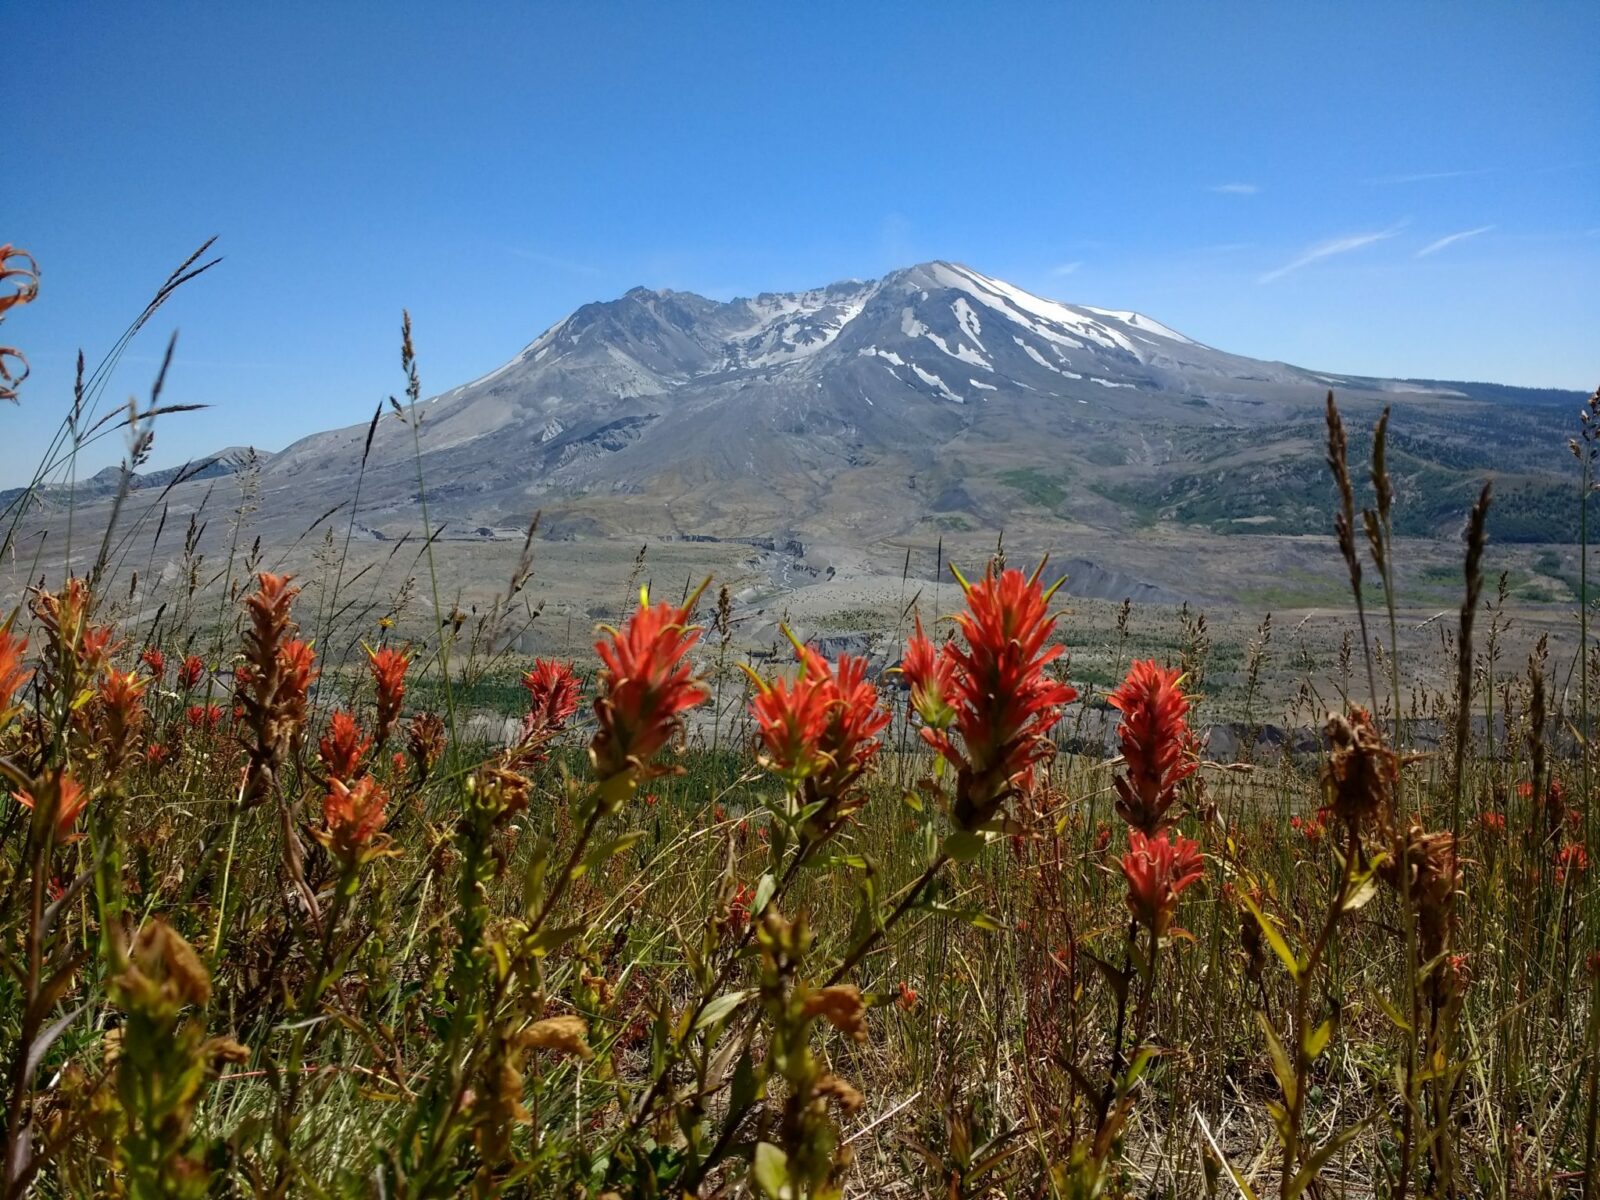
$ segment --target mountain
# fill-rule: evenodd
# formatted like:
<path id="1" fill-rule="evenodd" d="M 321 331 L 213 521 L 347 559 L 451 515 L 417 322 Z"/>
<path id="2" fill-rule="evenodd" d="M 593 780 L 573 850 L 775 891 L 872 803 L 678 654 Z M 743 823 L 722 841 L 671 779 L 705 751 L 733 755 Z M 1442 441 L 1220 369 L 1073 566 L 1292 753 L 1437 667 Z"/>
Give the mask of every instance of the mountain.
<path id="1" fill-rule="evenodd" d="M 1333 390 L 1345 415 L 1361 491 L 1374 421 L 1392 407 L 1388 447 L 1398 534 L 1436 542 L 1408 559 L 1425 596 L 1447 597 L 1460 579 L 1455 538 L 1485 476 L 1496 479 L 1490 534 L 1496 543 L 1573 543 L 1578 537 L 1572 466 L 1564 445 L 1582 396 L 1474 383 L 1346 375 L 1257 360 L 1208 346 L 1143 314 L 1048 300 L 954 262 L 929 262 L 868 280 L 722 302 L 685 292 L 636 288 L 613 300 L 586 304 L 542 333 L 502 367 L 418 404 L 418 431 L 399 413 L 305 438 L 276 454 L 206 459 L 201 476 L 240 471 L 240 480 L 141 478 L 122 518 L 168 541 L 193 528 L 199 553 L 231 553 L 232 520 L 212 520 L 218 506 L 239 505 L 263 545 L 310 550 L 337 527 L 378 571 L 420 530 L 419 466 L 435 536 L 452 545 L 457 583 L 500 581 L 534 512 L 544 540 L 562 543 L 576 612 L 587 618 L 582 592 L 616 585 L 645 542 L 689 542 L 673 569 L 694 572 L 716 563 L 767 581 L 749 593 L 794 599 L 797 586 L 822 582 L 844 613 L 870 601 L 849 580 L 885 580 L 869 604 L 893 606 L 902 569 L 934 579 L 949 555 L 980 562 L 1000 537 L 1024 559 L 1050 549 L 1068 569 L 1073 593 L 1108 598 L 1239 600 L 1273 606 L 1336 603 L 1342 586 L 1323 546 L 1302 536 L 1329 532 L 1332 491 L 1325 464 L 1324 397 Z M 52 546 L 71 532 L 65 499 L 75 496 L 83 529 L 120 483 L 110 476 L 41 493 L 34 523 Z M 1566 595 L 1570 553 L 1528 547 L 1517 560 L 1518 584 L 1530 595 Z M 143 552 L 158 562 L 173 552 L 165 542 Z"/>
<path id="2" fill-rule="evenodd" d="M 362 520 L 375 531 L 413 523 L 418 445 L 430 502 L 458 526 L 498 530 L 541 508 L 553 536 L 632 534 L 775 536 L 798 532 L 850 541 L 1041 524 L 1116 531 L 1174 522 L 1219 532 L 1292 533 L 1326 530 L 1327 497 L 1321 462 L 1323 396 L 1332 388 L 1357 428 L 1385 405 L 1397 406 L 1390 469 L 1419 502 L 1404 510 L 1405 533 L 1450 534 L 1476 485 L 1463 472 L 1488 468 L 1506 476 L 1511 538 L 1559 540 L 1571 518 L 1569 498 L 1556 487 L 1561 416 L 1544 395 L 1528 403 L 1471 385 L 1345 376 L 1252 359 L 1203 345 L 1143 314 L 1050 301 L 956 263 L 929 262 L 870 280 L 719 302 L 692 293 L 635 288 L 616 300 L 587 304 L 544 332 L 501 368 L 425 402 L 417 444 L 403 422 L 385 416 L 375 433 L 362 494 Z M 308 511 L 333 498 L 360 460 L 368 429 L 363 424 L 303 439 L 265 462 L 262 489 Z"/>

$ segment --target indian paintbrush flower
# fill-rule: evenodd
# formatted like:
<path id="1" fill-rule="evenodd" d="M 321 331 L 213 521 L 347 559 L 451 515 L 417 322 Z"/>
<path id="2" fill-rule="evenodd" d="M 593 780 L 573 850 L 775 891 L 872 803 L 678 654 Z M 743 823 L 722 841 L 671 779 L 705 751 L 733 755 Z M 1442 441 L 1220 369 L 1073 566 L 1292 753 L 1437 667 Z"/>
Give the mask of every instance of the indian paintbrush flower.
<path id="1" fill-rule="evenodd" d="M 805 806 L 818 806 L 809 821 L 810 832 L 821 837 L 860 805 L 855 787 L 882 746 L 876 735 L 889 723 L 889 714 L 878 705 L 877 688 L 866 680 L 866 660 L 843 654 L 833 666 L 787 631 L 801 669 L 791 685 L 781 678 L 769 683 L 748 671 L 758 691 L 750 704 L 765 752 L 762 763 L 800 788 Z"/>
<path id="2" fill-rule="evenodd" d="M 970 583 L 957 572 L 968 607 L 954 618 L 966 644 L 965 649 L 948 642 L 935 657 L 915 637 L 901 668 L 914 692 L 929 700 L 930 713 L 938 713 L 930 698 L 947 692 L 954 715 L 946 729 L 926 726 L 920 735 L 958 771 L 954 822 L 963 830 L 973 830 L 991 820 L 1005 800 L 1029 786 L 1034 766 L 1053 751 L 1048 734 L 1077 693 L 1072 687 L 1049 676 L 1044 669 L 1063 652 L 1062 646 L 1048 644 L 1056 623 L 1048 612 L 1048 602 L 1058 584 L 1046 589 L 1039 583 L 1044 563 L 1030 576 L 1012 568 L 997 573 L 992 565 L 978 583 Z"/>
<path id="3" fill-rule="evenodd" d="M 343 710 L 332 713 L 327 731 L 319 741 L 318 756 L 330 779 L 349 782 L 362 773 L 364 760 L 373 743 L 364 735 L 352 714 Z"/>
<path id="4" fill-rule="evenodd" d="M 523 675 L 522 684 L 529 694 L 529 711 L 524 723 L 524 739 L 560 731 L 576 711 L 579 703 L 580 685 L 571 663 L 536 658 L 532 669 Z"/>
<path id="5" fill-rule="evenodd" d="M 651 762 L 682 728 L 682 713 L 708 699 L 710 694 L 685 658 L 701 633 L 686 623 L 706 584 L 702 584 L 682 607 L 664 602 L 650 606 L 647 592 L 641 592 L 641 604 L 620 630 L 602 626 L 605 636 L 594 646 L 603 663 L 594 708 L 599 727 L 591 743 L 590 754 L 603 805 L 611 808 L 627 797 L 641 780 L 659 772 Z"/>
<path id="6" fill-rule="evenodd" d="M 1120 864 L 1128 885 L 1127 905 L 1135 920 L 1158 938 L 1168 933 L 1181 893 L 1203 877 L 1203 862 L 1196 843 L 1179 835 L 1174 840 L 1166 831 L 1152 837 L 1132 828 L 1129 835 L 1129 849 Z"/>
<path id="7" fill-rule="evenodd" d="M 376 695 L 376 715 L 374 738 L 379 747 L 385 744 L 399 717 L 405 692 L 405 677 L 411 659 L 405 651 L 398 651 L 386 646 L 375 650 L 368 650 L 369 666 L 374 679 Z"/>
<path id="8" fill-rule="evenodd" d="M 1194 737 L 1185 719 L 1191 705 L 1181 690 L 1182 671 L 1162 667 L 1154 661 L 1134 661 L 1123 684 L 1107 697 L 1107 702 L 1122 714 L 1117 731 L 1125 769 L 1113 781 L 1119 797 L 1115 811 L 1132 827 L 1151 837 L 1171 824 L 1169 815 L 1179 785 L 1198 769 Z"/>

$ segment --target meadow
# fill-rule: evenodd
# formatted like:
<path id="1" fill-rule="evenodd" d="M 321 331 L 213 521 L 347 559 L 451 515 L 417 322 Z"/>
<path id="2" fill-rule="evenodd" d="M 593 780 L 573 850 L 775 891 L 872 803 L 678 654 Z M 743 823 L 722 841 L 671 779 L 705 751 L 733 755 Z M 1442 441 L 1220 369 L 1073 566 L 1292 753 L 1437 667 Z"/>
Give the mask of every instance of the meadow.
<path id="1" fill-rule="evenodd" d="M 573 659 L 519 655 L 514 600 L 540 585 L 526 552 L 496 610 L 402 632 L 385 608 L 341 621 L 339 583 L 273 569 L 241 520 L 214 587 L 181 570 L 132 607 L 106 530 L 86 570 L 39 581 L 0 632 L 0 1009 L 6 1196 L 935 1196 L 1550 1197 L 1600 1194 L 1600 891 L 1588 857 L 1595 841 L 1586 557 L 1578 581 L 1579 654 L 1563 665 L 1542 638 L 1516 659 L 1505 650 L 1504 597 L 1483 579 L 1495 509 L 1488 485 L 1464 517 L 1459 603 L 1423 673 L 1406 662 L 1385 416 L 1356 464 L 1333 396 L 1326 409 L 1327 511 L 1360 631 L 1330 679 L 1305 677 L 1289 714 L 1254 700 L 1271 626 L 1245 652 L 1243 713 L 1293 729 L 1315 709 L 1318 737 L 1215 754 L 1200 736 L 1212 648 L 1204 619 L 1189 612 L 1159 647 L 1129 633 L 1127 608 L 1102 646 L 1065 646 L 1049 564 L 957 563 L 945 608 L 913 607 L 885 655 L 824 657 L 797 638 L 777 660 L 744 661 L 730 638 L 731 598 L 718 581 L 630 598 Z M 1600 392 L 1573 439 L 1575 508 L 1586 536 Z M 33 264 L 7 249 L 8 309 L 32 299 Z M 446 615 L 425 512 L 417 584 Z M 160 388 L 122 419 L 137 463 Z M 421 390 L 407 328 L 405 420 Z M 1082 733 L 1091 711 L 1112 731 L 1109 746 Z M 93 433 L 75 411 L 65 452 Z M 1073 668 L 1092 649 L 1095 679 Z"/>

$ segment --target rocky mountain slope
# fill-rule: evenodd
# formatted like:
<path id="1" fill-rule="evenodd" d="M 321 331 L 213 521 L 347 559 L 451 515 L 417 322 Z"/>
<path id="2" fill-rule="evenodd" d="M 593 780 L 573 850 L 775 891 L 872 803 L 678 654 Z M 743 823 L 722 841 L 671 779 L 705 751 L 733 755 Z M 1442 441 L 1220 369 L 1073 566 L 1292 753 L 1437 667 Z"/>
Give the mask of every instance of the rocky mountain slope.
<path id="1" fill-rule="evenodd" d="M 1213 530 L 1294 533 L 1326 527 L 1320 477 L 1321 403 L 1332 387 L 1356 425 L 1393 403 L 1401 483 L 1432 498 L 1408 511 L 1408 533 L 1448 533 L 1461 508 L 1462 469 L 1491 468 L 1507 476 L 1505 508 L 1523 513 L 1512 536 L 1559 540 L 1569 504 L 1556 501 L 1560 414 L 1543 395 L 1523 404 L 1513 389 L 1481 399 L 1459 385 L 1338 376 L 1242 357 L 1203 345 L 1142 314 L 1054 302 L 954 263 L 930 262 L 871 280 L 719 303 L 691 293 L 634 289 L 617 300 L 587 304 L 542 334 L 503 367 L 424 403 L 420 442 L 431 499 L 458 524 L 498 529 L 542 507 L 556 534 L 669 533 L 739 536 L 806 532 L 849 540 L 996 528 L 1040 519 L 1102 529 L 1132 529 L 1163 521 Z M 305 439 L 267 461 L 265 492 L 292 494 L 309 510 L 345 482 L 361 454 L 368 428 L 355 426 Z M 384 418 L 373 443 L 363 507 L 372 528 L 409 522 L 416 491 L 412 436 L 399 420 Z"/>
<path id="2" fill-rule="evenodd" d="M 1215 561 L 1252 562 L 1263 580 L 1305 574 L 1299 535 L 1327 532 L 1330 492 L 1323 460 L 1323 396 L 1335 390 L 1352 430 L 1352 455 L 1364 462 L 1372 421 L 1392 404 L 1390 458 L 1402 535 L 1453 538 L 1484 474 L 1497 477 L 1493 535 L 1500 543 L 1573 541 L 1576 521 L 1565 436 L 1580 397 L 1487 385 L 1342 376 L 1243 357 L 1204 345 L 1144 315 L 1047 300 L 953 262 L 927 262 L 880 278 L 722 302 L 689 293 L 636 288 L 615 300 L 587 304 L 541 334 L 501 368 L 421 403 L 418 438 L 399 415 L 307 437 L 251 465 L 252 522 L 268 543 L 293 543 L 332 511 L 344 525 L 366 453 L 353 532 L 358 541 L 393 542 L 419 529 L 418 446 L 432 519 L 447 540 L 518 540 L 536 510 L 544 537 L 625 547 L 630 558 L 639 539 L 686 538 L 746 548 L 781 591 L 843 571 L 888 570 L 909 547 L 936 564 L 940 545 L 971 558 L 1003 533 L 1009 546 L 1082 558 L 1076 577 L 1089 594 L 1223 597 L 1236 583 Z M 219 483 L 211 478 L 161 488 L 160 506 L 191 513 Z M 1197 582 L 1198 556 L 1172 547 L 1212 546 L 1208 584 Z"/>

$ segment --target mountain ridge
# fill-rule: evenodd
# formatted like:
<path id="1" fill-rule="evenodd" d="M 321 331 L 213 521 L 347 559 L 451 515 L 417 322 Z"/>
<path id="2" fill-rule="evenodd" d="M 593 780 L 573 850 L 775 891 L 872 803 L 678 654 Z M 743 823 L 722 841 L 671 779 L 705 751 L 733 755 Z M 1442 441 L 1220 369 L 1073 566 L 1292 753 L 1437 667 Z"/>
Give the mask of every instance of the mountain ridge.
<path id="1" fill-rule="evenodd" d="M 1326 392 L 1336 390 L 1356 432 L 1389 405 L 1407 449 L 1396 458 L 1397 487 L 1432 499 L 1407 510 L 1408 534 L 1451 536 L 1467 470 L 1506 476 L 1528 515 L 1515 537 L 1546 541 L 1542 522 L 1566 520 L 1549 456 L 1561 443 L 1553 398 L 1492 385 L 1357 377 L 1235 355 L 1192 338 L 1143 313 L 1049 300 L 950 260 L 930 260 L 880 277 L 719 301 L 686 291 L 633 287 L 619 297 L 583 304 L 542 332 L 500 367 L 418 404 L 418 434 L 393 416 L 310 435 L 259 461 L 262 508 L 286 522 L 336 505 L 354 470 L 362 471 L 361 522 L 381 536 L 416 524 L 419 462 L 431 510 L 457 528 L 517 528 L 540 509 L 548 536 L 678 535 L 812 537 L 848 545 L 1032 527 L 1042 537 L 1088 530 L 1130 535 L 1156 524 L 1198 525 L 1213 533 L 1322 531 L 1320 417 Z M 1507 404 L 1523 419 L 1500 420 Z"/>

